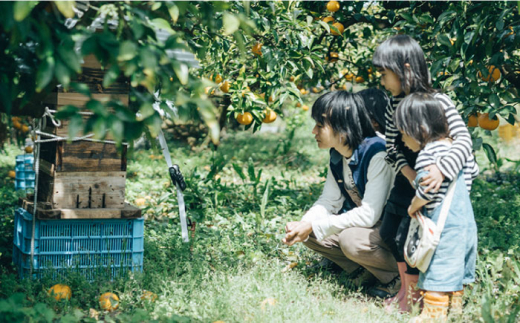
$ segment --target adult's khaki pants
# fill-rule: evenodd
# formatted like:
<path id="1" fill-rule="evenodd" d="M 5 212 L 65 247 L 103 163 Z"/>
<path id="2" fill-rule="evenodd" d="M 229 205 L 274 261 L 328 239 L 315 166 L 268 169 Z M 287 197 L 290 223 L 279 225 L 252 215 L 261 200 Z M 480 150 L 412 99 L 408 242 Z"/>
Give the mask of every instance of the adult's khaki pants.
<path id="1" fill-rule="evenodd" d="M 303 245 L 319 253 L 328 259 L 334 262 L 348 273 L 351 273 L 361 266 L 368 270 L 383 284 L 388 283 L 398 275 L 398 269 L 396 261 L 391 252 L 379 235 L 380 222 L 370 229 L 357 227 L 345 229 L 339 234 L 332 235 L 321 241 L 317 241 L 312 232 L 308 239 Z"/>

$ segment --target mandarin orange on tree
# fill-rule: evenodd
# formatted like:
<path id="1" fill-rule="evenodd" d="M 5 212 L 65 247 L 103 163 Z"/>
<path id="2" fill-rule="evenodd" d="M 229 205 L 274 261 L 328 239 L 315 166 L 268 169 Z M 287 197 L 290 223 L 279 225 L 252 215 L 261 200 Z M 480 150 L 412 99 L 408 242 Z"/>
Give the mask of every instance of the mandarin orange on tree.
<path id="1" fill-rule="evenodd" d="M 331 34 L 336 36 L 339 35 L 343 34 L 344 30 L 344 25 L 338 22 L 337 22 L 332 25 L 334 27 L 339 31 L 332 30 L 331 28 Z"/>
<path id="2" fill-rule="evenodd" d="M 253 119 L 253 117 L 251 113 L 249 112 L 245 112 L 241 114 L 239 114 L 236 118 L 236 119 L 240 124 L 244 125 L 248 125 L 252 123 Z"/>
<path id="3" fill-rule="evenodd" d="M 271 123 L 275 121 L 277 117 L 277 116 L 276 112 L 271 109 L 267 108 L 265 112 L 265 116 L 263 120 L 262 119 L 263 123 Z"/>
<path id="4" fill-rule="evenodd" d="M 470 127 L 477 127 L 478 125 L 478 115 L 474 114 L 471 114 L 470 116 L 469 114 L 467 126 Z"/>
<path id="5" fill-rule="evenodd" d="M 482 128 L 486 130 L 494 130 L 498 127 L 500 122 L 499 121 L 497 117 L 495 115 L 494 119 L 490 119 L 489 114 L 490 113 L 482 113 L 478 118 L 478 125 Z"/>
<path id="6" fill-rule="evenodd" d="M 339 10 L 340 9 L 340 5 L 338 1 L 329 1 L 326 6 L 327 10 L 331 12 L 335 12 Z"/>
<path id="7" fill-rule="evenodd" d="M 480 71 L 479 70 L 478 75 L 483 81 L 488 82 L 494 82 L 498 80 L 501 76 L 501 73 L 499 69 L 493 65 L 492 65 L 488 67 L 488 76 L 484 77 L 482 72 Z"/>

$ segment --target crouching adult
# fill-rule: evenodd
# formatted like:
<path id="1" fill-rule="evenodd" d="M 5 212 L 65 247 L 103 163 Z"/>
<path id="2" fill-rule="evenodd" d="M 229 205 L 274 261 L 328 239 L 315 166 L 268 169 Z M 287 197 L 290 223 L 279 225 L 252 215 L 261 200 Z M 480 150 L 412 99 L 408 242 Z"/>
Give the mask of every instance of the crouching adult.
<path id="1" fill-rule="evenodd" d="M 338 265 L 352 277 L 357 273 L 368 279 L 371 273 L 382 284 L 388 287 L 389 294 L 396 293 L 400 286 L 396 261 L 391 252 L 379 235 L 380 219 L 395 176 L 393 170 L 385 161 L 385 140 L 377 136 L 361 96 L 345 91 L 334 91 L 319 97 L 312 107 L 312 118 L 317 122 L 312 131 L 320 149 L 330 149 L 330 159 L 327 177 L 321 196 L 299 221 L 286 223 L 286 235 L 282 242 L 289 246 L 302 241 L 305 246 L 317 252 Z"/>

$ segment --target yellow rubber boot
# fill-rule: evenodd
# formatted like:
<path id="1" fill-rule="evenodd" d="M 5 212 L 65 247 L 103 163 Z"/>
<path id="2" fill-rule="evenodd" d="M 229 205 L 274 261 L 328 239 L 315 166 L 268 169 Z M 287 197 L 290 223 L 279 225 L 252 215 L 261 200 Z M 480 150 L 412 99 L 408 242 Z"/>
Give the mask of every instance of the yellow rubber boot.
<path id="1" fill-rule="evenodd" d="M 449 298 L 448 294 L 441 295 L 440 293 L 425 292 L 423 300 L 423 309 L 420 315 L 411 319 L 408 323 L 428 323 L 447 322 L 447 317 L 449 305 Z"/>
<path id="2" fill-rule="evenodd" d="M 450 293 L 450 315 L 462 315 L 463 303 L 463 299 L 464 290 L 454 292 Z"/>

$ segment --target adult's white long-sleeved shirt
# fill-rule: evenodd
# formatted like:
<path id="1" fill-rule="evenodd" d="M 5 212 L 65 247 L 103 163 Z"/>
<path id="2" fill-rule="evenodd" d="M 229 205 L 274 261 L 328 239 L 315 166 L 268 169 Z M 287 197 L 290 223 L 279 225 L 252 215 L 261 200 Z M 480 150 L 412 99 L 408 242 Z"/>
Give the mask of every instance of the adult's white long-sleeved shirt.
<path id="1" fill-rule="evenodd" d="M 341 214 L 336 214 L 341 210 L 345 198 L 342 194 L 334 177 L 329 166 L 327 177 L 323 191 L 319 198 L 303 217 L 301 221 L 306 221 L 312 223 L 312 228 L 317 240 L 320 241 L 331 235 L 339 233 L 345 229 L 352 227 L 373 227 L 379 220 L 382 214 L 383 209 L 389 196 L 395 177 L 395 173 L 391 167 L 385 160 L 386 152 L 382 151 L 374 155 L 370 161 L 367 174 L 367 182 L 365 188 L 365 192 L 361 202 L 361 205 Z M 344 179 L 352 178 L 351 171 L 349 165 L 350 159 L 342 157 Z M 350 187 L 351 181 L 345 179 L 344 184 L 348 190 Z"/>

